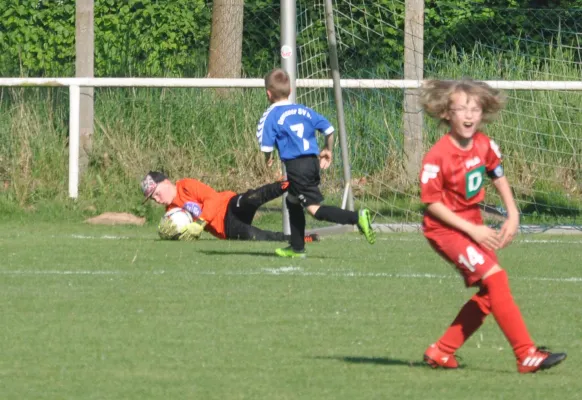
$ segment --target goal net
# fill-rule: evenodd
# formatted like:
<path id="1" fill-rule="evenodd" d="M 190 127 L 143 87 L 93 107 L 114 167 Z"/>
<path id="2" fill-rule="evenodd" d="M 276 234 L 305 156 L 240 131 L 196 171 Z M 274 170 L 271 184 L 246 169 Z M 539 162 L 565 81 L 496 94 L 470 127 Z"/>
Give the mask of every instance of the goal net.
<path id="1" fill-rule="evenodd" d="M 582 75 L 582 9 L 479 9 L 470 16 L 460 7 L 425 10 L 423 75 L 425 79 L 456 79 L 465 77 L 491 81 L 527 81 L 525 88 L 505 90 L 508 100 L 507 105 L 496 121 L 486 126 L 485 131 L 499 144 L 504 156 L 504 166 L 518 203 L 524 225 L 580 225 L 582 171 L 580 167 L 582 147 L 582 90 L 541 90 L 538 81 L 579 82 Z M 403 115 L 404 89 L 396 87 L 385 89 L 342 89 L 355 206 L 365 206 L 376 212 L 375 222 L 394 227 L 415 226 L 421 219 L 422 207 L 417 183 L 408 179 L 404 162 Z M 403 1 L 371 1 L 355 0 L 334 1 L 333 13 L 342 79 L 404 79 L 404 34 L 405 6 Z M 298 0 L 298 57 L 297 78 L 329 79 L 331 75 L 326 35 L 324 0 L 308 1 Z M 297 101 L 307 104 L 335 120 L 336 110 L 332 89 L 298 88 Z M 331 173 L 325 173 L 325 192 L 341 196 L 343 190 L 341 156 L 337 155 Z M 425 117 L 422 126 L 422 144 L 417 150 L 424 153 L 446 130 Z M 489 190 L 483 208 L 489 223 L 499 219 L 505 211 L 494 190 Z"/>

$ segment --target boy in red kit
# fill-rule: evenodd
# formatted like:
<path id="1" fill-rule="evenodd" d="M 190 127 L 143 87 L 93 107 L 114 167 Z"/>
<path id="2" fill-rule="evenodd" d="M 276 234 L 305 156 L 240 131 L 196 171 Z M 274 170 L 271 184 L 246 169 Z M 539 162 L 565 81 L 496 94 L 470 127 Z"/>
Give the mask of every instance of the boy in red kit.
<path id="1" fill-rule="evenodd" d="M 181 208 L 187 211 L 193 216 L 194 222 L 190 223 L 179 236 L 179 240 L 189 241 L 198 239 L 204 230 L 221 239 L 272 241 L 286 241 L 290 237 L 280 232 L 274 232 L 260 229 L 252 225 L 252 221 L 258 208 L 267 202 L 283 195 L 287 188 L 287 181 L 271 183 L 241 194 L 230 191 L 217 192 L 211 187 L 195 179 L 189 178 L 180 179 L 174 183 L 169 180 L 166 175 L 158 171 L 150 171 L 141 182 L 141 188 L 146 200 L 151 199 L 157 203 L 165 206 L 167 211 L 173 208 Z M 320 240 L 317 234 L 306 235 L 305 240 L 310 242 Z M 166 227 L 161 226 L 160 229 L 175 229 L 170 226 Z M 173 232 L 168 232 L 168 236 L 173 236 Z"/>
<path id="2" fill-rule="evenodd" d="M 501 93 L 482 82 L 464 80 L 460 81 L 428 81 L 423 88 L 422 101 L 425 112 L 449 126 L 450 131 L 427 152 L 423 160 L 420 176 L 422 201 L 426 206 L 423 223 L 423 233 L 435 251 L 455 266 L 463 277 L 466 285 L 478 287 L 479 291 L 464 305 L 444 335 L 426 350 L 423 358 L 431 367 L 454 368 L 459 366 L 454 354 L 482 324 L 487 314 L 492 314 L 512 347 L 517 361 L 517 368 L 519 373 L 531 373 L 556 366 L 566 358 L 566 353 L 553 353 L 534 345 L 518 307 L 512 297 L 506 272 L 499 265 L 495 251 L 508 245 L 516 234 L 519 223 L 519 214 L 508 181 L 504 175 L 499 148 L 496 143 L 479 130 L 481 122 L 486 122 L 502 108 L 503 100 Z M 498 232 L 484 225 L 478 205 L 486 196 L 483 186 L 485 174 L 489 175 L 505 206 L 508 217 Z"/>

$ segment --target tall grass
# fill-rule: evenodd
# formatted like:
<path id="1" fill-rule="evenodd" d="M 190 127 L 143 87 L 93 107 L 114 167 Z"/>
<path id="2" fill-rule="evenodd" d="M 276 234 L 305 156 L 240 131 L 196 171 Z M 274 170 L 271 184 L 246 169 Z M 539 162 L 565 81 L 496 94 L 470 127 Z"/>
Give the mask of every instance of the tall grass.
<path id="1" fill-rule="evenodd" d="M 277 172 L 265 168 L 255 138 L 256 124 L 267 104 L 263 89 L 233 89 L 229 96 L 219 95 L 214 89 L 160 89 L 148 88 L 95 90 L 95 129 L 93 146 L 88 169 L 81 180 L 79 201 L 71 203 L 67 198 L 68 138 L 68 92 L 59 88 L 20 88 L 0 90 L 0 207 L 5 210 L 39 209 L 49 204 L 60 204 L 79 211 L 96 212 L 107 210 L 149 213 L 140 204 L 139 179 L 150 169 L 164 170 L 173 178 L 195 176 L 220 189 L 243 190 L 273 179 Z M 582 203 L 580 167 L 582 148 L 582 93 L 559 91 L 509 91 L 507 107 L 496 122 L 485 129 L 500 145 L 505 155 L 506 170 L 513 184 L 524 211 L 531 214 L 565 214 L 573 221 Z M 360 182 L 366 177 L 367 185 L 356 187 L 356 195 L 370 195 L 388 208 L 402 209 L 401 218 L 409 219 L 406 210 L 416 208 L 417 190 L 403 186 L 402 90 L 386 90 L 344 90 L 344 98 L 350 157 L 354 178 Z M 462 78 L 521 80 L 578 80 L 582 74 L 581 66 L 572 62 L 573 56 L 558 46 L 551 58 L 534 60 L 518 53 L 496 54 L 478 46 L 470 53 L 457 52 L 453 49 L 441 59 L 428 61 L 426 78 Z M 326 175 L 327 190 L 341 192 L 341 159 L 338 145 L 333 171 Z M 423 146 L 426 150 L 444 131 L 427 118 Z M 334 122 L 337 115 L 330 99 L 315 107 Z M 329 92 L 322 98 L 331 99 Z"/>

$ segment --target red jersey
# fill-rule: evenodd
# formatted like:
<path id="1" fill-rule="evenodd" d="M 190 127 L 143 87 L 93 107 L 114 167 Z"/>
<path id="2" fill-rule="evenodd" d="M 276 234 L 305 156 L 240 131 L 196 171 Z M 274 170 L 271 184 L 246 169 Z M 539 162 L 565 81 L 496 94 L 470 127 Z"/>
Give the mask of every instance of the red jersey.
<path id="1" fill-rule="evenodd" d="M 166 210 L 177 207 L 183 208 L 185 203 L 190 201 L 197 203 L 201 206 L 202 210 L 200 218 L 204 219 L 207 223 L 205 230 L 218 238 L 225 239 L 226 237 L 224 223 L 229 201 L 237 194 L 231 191 L 217 192 L 209 186 L 195 179 L 187 178 L 176 181 L 177 193 L 171 204 L 166 207 Z"/>
<path id="2" fill-rule="evenodd" d="M 460 149 L 454 145 L 449 134 L 444 136 L 425 154 L 420 175 L 421 189 L 421 201 L 426 204 L 441 202 L 448 208 L 466 220 L 476 223 L 483 223 L 478 203 L 484 200 L 485 194 L 483 186 L 485 173 L 500 171 L 501 155 L 497 144 L 483 133 L 477 132 L 473 137 L 473 146 L 467 150 Z M 447 225 L 425 212 L 423 223 L 425 233 L 441 229 L 450 229 Z"/>

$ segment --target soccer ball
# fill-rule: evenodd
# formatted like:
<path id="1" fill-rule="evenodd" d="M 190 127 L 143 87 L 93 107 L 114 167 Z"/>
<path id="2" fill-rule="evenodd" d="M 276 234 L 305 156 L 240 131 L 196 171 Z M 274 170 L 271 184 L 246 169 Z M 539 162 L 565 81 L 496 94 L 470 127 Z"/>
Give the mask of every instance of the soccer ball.
<path id="1" fill-rule="evenodd" d="M 185 226 L 193 222 L 192 215 L 187 211 L 181 208 L 172 208 L 164 214 L 160 221 L 158 228 L 158 233 L 161 239 L 168 240 L 177 240 L 181 232 Z M 171 221 L 174 229 L 171 233 L 166 232 L 162 232 L 159 228 L 164 223 L 169 220 Z"/>

